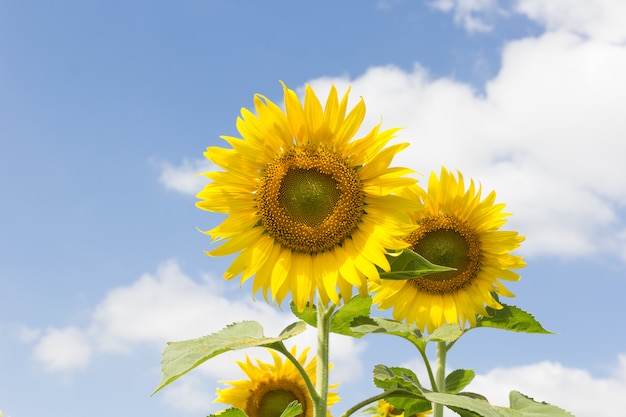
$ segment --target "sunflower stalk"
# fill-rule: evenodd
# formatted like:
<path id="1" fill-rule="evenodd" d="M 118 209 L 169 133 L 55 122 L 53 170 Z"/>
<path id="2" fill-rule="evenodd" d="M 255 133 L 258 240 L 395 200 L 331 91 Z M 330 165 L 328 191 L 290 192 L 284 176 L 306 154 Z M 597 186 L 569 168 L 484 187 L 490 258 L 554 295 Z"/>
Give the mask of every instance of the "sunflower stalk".
<path id="1" fill-rule="evenodd" d="M 433 388 L 435 391 L 444 393 L 446 390 L 445 372 L 446 364 L 447 347 L 445 342 L 437 342 L 436 367 L 436 372 L 435 376 L 436 384 Z M 433 417 L 443 417 L 443 405 L 438 403 L 433 403 Z"/>
<path id="2" fill-rule="evenodd" d="M 317 318 L 318 344 L 316 370 L 316 390 L 317 396 L 313 400 L 315 411 L 315 417 L 327 417 L 327 405 L 329 381 L 329 347 L 330 321 L 334 308 L 328 306 L 319 301 L 317 308 Z"/>

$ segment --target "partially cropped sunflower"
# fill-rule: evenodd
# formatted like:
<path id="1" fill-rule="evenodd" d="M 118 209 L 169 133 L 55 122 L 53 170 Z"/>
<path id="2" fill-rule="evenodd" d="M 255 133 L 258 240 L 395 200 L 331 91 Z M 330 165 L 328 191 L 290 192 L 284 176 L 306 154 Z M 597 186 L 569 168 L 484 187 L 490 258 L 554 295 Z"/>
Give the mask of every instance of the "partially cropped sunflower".
<path id="1" fill-rule="evenodd" d="M 279 417 L 290 402 L 296 400 L 301 404 L 303 412 L 299 417 L 311 417 L 315 414 L 313 404 L 305 382 L 293 363 L 289 361 L 284 362 L 276 352 L 270 350 L 274 363 L 266 363 L 256 360 L 256 365 L 246 356 L 246 362 L 238 362 L 239 367 L 247 374 L 249 379 L 227 382 L 231 387 L 222 390 L 218 389 L 216 402 L 225 403 L 241 409 L 245 412 L 248 417 Z M 316 381 L 316 358 L 314 357 L 307 364 L 306 360 L 309 349 L 305 349 L 297 358 L 314 385 Z M 327 403 L 329 407 L 339 400 L 337 392 L 329 390 Z M 292 355 L 296 356 L 296 350 L 294 346 L 291 350 Z M 338 385 L 331 385 L 331 390 Z"/>
<path id="2" fill-rule="evenodd" d="M 520 277 L 514 270 L 526 266 L 521 257 L 511 254 L 525 239 L 516 232 L 499 230 L 509 213 L 503 212 L 504 204 L 495 204 L 496 195 L 493 191 L 481 201 L 481 188 L 476 189 L 472 180 L 467 189 L 462 175 L 458 172 L 458 177 L 443 168 L 439 179 L 435 173 L 430 174 L 427 193 L 416 187 L 404 193 L 414 193 L 412 198 L 423 200 L 425 209 L 414 213 L 414 221 L 419 227 L 406 237 L 411 249 L 435 264 L 453 267 L 457 270 L 435 273 L 404 281 L 378 280 L 372 283 L 371 290 L 376 293 L 372 302 L 379 304 L 379 309 L 393 309 L 393 317 L 398 320 L 405 320 L 431 332 L 445 322 L 476 325 L 476 314 L 487 315 L 486 306 L 496 309 L 502 308 L 493 294 L 511 297 L 515 296 L 498 280 L 517 281 Z"/>
<path id="3" fill-rule="evenodd" d="M 205 233 L 224 244 L 206 254 L 217 256 L 239 253 L 223 276 L 228 280 L 241 275 L 242 282 L 254 276 L 253 293 L 262 290 L 265 298 L 280 303 L 290 293 L 300 312 L 317 292 L 325 305 L 329 302 L 340 303 L 339 293 L 346 300 L 350 298 L 354 286 L 363 294 L 367 293 L 366 277 L 379 277 L 376 266 L 388 271 L 387 251 L 405 248 L 408 244 L 401 238 L 411 230 L 409 213 L 415 204 L 394 194 L 403 187 L 415 184 L 415 180 L 404 177 L 411 169 L 389 167 L 392 157 L 409 144 L 401 144 L 385 147 L 398 129 L 380 130 L 380 124 L 360 139 L 352 140 L 364 119 L 365 106 L 362 100 L 346 115 L 348 92 L 340 100 L 333 86 L 323 108 L 312 89 L 307 85 L 303 104 L 294 91 L 284 88 L 284 111 L 265 97 L 257 95 L 254 100 L 256 115 L 244 108 L 236 126 L 242 138 L 222 137 L 232 148 L 209 147 L 204 155 L 225 171 L 204 173 L 212 181 L 198 195 L 198 208 L 229 215 L 219 226 Z"/>
<path id="4" fill-rule="evenodd" d="M 369 410 L 374 417 L 427 417 L 432 415 L 432 410 L 428 410 L 423 412 L 416 413 L 409 416 L 405 416 L 404 411 L 396 409 L 393 405 L 384 400 L 379 400 L 376 406 L 373 407 Z"/>

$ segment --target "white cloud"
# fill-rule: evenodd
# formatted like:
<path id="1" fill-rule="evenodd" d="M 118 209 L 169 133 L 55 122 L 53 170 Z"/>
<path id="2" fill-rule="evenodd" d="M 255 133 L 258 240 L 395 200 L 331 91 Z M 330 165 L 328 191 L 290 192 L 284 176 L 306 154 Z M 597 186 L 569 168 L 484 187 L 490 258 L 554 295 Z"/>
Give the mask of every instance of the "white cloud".
<path id="1" fill-rule="evenodd" d="M 75 327 L 70 326 L 62 329 L 51 328 L 46 330 L 45 334 L 38 342 L 33 352 L 34 358 L 45 366 L 45 368 L 51 371 L 70 372 L 84 369 L 89 364 L 92 354 L 92 349 L 86 336 L 83 331 Z"/>
<path id="2" fill-rule="evenodd" d="M 216 166 L 205 158 L 190 161 L 185 159 L 179 166 L 175 166 L 167 162 L 160 163 L 161 174 L 159 180 L 166 189 L 188 195 L 194 195 L 198 193 L 208 181 L 206 177 L 197 174 L 216 170 Z"/>
<path id="3" fill-rule="evenodd" d="M 47 329 L 40 337 L 38 332 L 28 331 L 24 341 L 35 341 L 33 356 L 48 371 L 66 373 L 84 370 L 100 354 L 136 353 L 147 347 L 161 351 L 167 341 L 197 338 L 223 329 L 227 324 L 248 320 L 259 321 L 268 336 L 278 335 L 287 325 L 297 320 L 288 310 L 283 312 L 263 302 L 253 302 L 249 293 L 237 298 L 223 294 L 225 286 L 220 278 L 208 276 L 199 282 L 186 276 L 175 261 L 168 261 L 160 265 L 155 274 L 145 274 L 132 284 L 111 290 L 92 312 L 90 323 L 83 328 L 72 326 Z M 270 355 L 261 348 L 222 354 L 219 359 L 210 361 L 164 391 L 163 401 L 176 409 L 204 412 L 213 399 L 218 380 L 237 380 L 244 376 L 234 362 L 245 358 L 246 354 L 264 360 L 270 360 Z M 364 372 L 359 357 L 366 345 L 352 338 L 331 335 L 332 350 L 331 359 L 336 364 L 331 374 L 332 381 L 350 382 L 360 378 Z M 309 360 L 315 353 L 317 332 L 310 328 L 300 335 L 286 341 L 287 346 L 297 345 L 300 351 L 310 345 Z M 220 406 L 213 406 L 212 411 L 217 411 Z"/>
<path id="4" fill-rule="evenodd" d="M 555 31 L 564 30 L 611 42 L 622 43 L 626 41 L 626 27 L 624 23 L 626 18 L 626 3 L 622 0 L 552 0 L 548 1 L 542 0 L 517 0 L 516 11 L 523 14 L 545 26 L 548 30 Z"/>
<path id="5" fill-rule="evenodd" d="M 623 417 L 626 406 L 626 355 L 620 355 L 614 373 L 607 377 L 594 377 L 586 370 L 566 367 L 558 363 L 546 362 L 510 368 L 497 368 L 484 375 L 478 375 L 467 388 L 468 391 L 480 393 L 486 396 L 493 405 L 508 406 L 509 391 L 516 390 L 533 398 L 537 401 L 543 401 L 556 405 L 569 411 L 578 417 L 592 417 L 596 416 L 611 417 Z"/>
<path id="6" fill-rule="evenodd" d="M 486 192 L 495 189 L 501 202 L 514 214 L 510 225 L 528 236 L 523 248 L 524 254 L 579 255 L 607 252 L 623 256 L 626 251 L 623 212 L 626 201 L 626 119 L 622 116 L 626 103 L 626 47 L 591 39 L 585 39 L 568 32 L 551 32 L 538 37 L 510 42 L 503 47 L 502 67 L 498 75 L 487 83 L 484 94 L 477 93 L 470 85 L 446 78 L 432 79 L 424 68 L 418 66 L 408 72 L 392 66 L 372 68 L 358 78 L 321 78 L 309 82 L 316 89 L 327 90 L 331 82 L 343 90 L 351 84 L 354 97 L 363 96 L 368 107 L 366 123 L 371 128 L 383 114 L 383 127 L 405 126 L 399 135 L 401 140 L 411 142 L 412 146 L 396 158 L 396 164 L 409 166 L 425 175 L 443 166 L 458 170 L 482 183 Z"/>
<path id="7" fill-rule="evenodd" d="M 621 417 L 626 406 L 626 399 L 623 394 L 626 390 L 626 354 L 620 354 L 617 359 L 617 363 L 611 375 L 604 377 L 595 377 L 584 369 L 566 367 L 559 363 L 547 361 L 526 365 L 507 368 L 496 368 L 484 374 L 478 374 L 464 391 L 477 393 L 485 396 L 491 404 L 504 407 L 509 407 L 509 395 L 511 391 L 517 391 L 539 402 L 546 402 L 564 409 L 578 417 Z M 426 368 L 421 360 L 415 359 L 400 366 L 414 370 L 424 385 L 429 386 Z M 451 417 L 457 414 L 447 410 L 446 416 Z"/>

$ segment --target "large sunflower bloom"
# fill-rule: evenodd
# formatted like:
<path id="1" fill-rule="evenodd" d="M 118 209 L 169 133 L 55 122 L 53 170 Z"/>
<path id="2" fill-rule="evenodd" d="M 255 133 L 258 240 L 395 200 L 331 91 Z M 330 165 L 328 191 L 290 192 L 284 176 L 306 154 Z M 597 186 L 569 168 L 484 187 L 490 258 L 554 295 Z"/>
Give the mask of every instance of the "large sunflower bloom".
<path id="1" fill-rule="evenodd" d="M 492 295 L 515 296 L 498 280 L 517 281 L 521 277 L 511 270 L 522 268 L 525 264 L 520 257 L 510 253 L 525 239 L 516 232 L 499 230 L 509 214 L 502 211 L 505 204 L 495 204 L 496 195 L 493 191 L 481 201 L 481 188 L 476 189 L 473 180 L 466 191 L 463 176 L 459 173 L 458 178 L 443 167 L 439 179 L 435 173 L 430 174 L 427 193 L 416 187 L 406 191 L 415 194 L 413 198 L 422 200 L 425 208 L 414 213 L 414 221 L 419 227 L 406 237 L 411 249 L 436 264 L 452 267 L 457 270 L 430 274 L 405 281 L 381 280 L 372 283 L 371 290 L 376 292 L 373 302 L 379 304 L 379 309 L 393 308 L 393 317 L 397 320 L 405 320 L 431 332 L 445 322 L 476 325 L 476 314 L 488 316 L 485 305 L 495 309 L 503 308 Z"/>
<path id="2" fill-rule="evenodd" d="M 299 417 L 312 417 L 314 413 L 314 406 L 305 382 L 293 363 L 289 361 L 284 362 L 276 352 L 270 350 L 273 357 L 273 363 L 265 363 L 257 360 L 255 365 L 247 356 L 245 362 L 237 362 L 240 367 L 246 374 L 249 379 L 227 382 L 231 387 L 222 390 L 218 389 L 216 402 L 226 403 L 243 410 L 248 417 L 279 417 L 289 403 L 296 400 L 301 404 L 303 412 Z M 309 349 L 305 349 L 297 359 L 308 375 L 313 385 L 316 383 L 316 356 L 307 365 L 306 360 Z M 329 407 L 339 401 L 338 393 L 329 389 L 327 403 Z M 296 350 L 294 346 L 291 350 L 292 355 L 296 356 Z M 329 388 L 337 388 L 336 384 Z"/>
<path id="3" fill-rule="evenodd" d="M 350 299 L 353 287 L 357 287 L 361 294 L 367 294 L 366 277 L 379 277 L 377 267 L 388 271 L 387 251 L 405 248 L 408 244 L 401 238 L 411 230 L 409 212 L 414 209 L 414 203 L 395 195 L 399 189 L 414 184 L 415 180 L 403 177 L 412 171 L 404 168 L 389 168 L 391 158 L 409 144 L 398 144 L 384 148 L 398 129 L 380 130 L 380 124 L 360 139 L 351 141 L 364 119 L 365 106 L 362 100 L 346 115 L 348 93 L 339 101 L 336 89 L 332 87 L 324 108 L 311 88 L 307 85 L 303 105 L 294 91 L 284 88 L 285 112 L 265 97 L 257 95 L 254 100 L 256 115 L 244 108 L 236 126 L 242 138 L 222 137 L 232 148 L 209 147 L 204 155 L 225 171 L 205 173 L 212 181 L 198 195 L 198 208 L 230 215 L 219 226 L 207 232 L 214 241 L 225 241 L 222 245 L 206 254 L 220 256 L 240 252 L 223 275 L 227 280 L 241 275 L 242 282 L 254 276 L 253 293 L 261 289 L 265 298 L 280 303 L 290 293 L 298 309 L 302 311 L 318 292 L 322 303 L 340 303 L 339 294 L 346 300 Z"/>

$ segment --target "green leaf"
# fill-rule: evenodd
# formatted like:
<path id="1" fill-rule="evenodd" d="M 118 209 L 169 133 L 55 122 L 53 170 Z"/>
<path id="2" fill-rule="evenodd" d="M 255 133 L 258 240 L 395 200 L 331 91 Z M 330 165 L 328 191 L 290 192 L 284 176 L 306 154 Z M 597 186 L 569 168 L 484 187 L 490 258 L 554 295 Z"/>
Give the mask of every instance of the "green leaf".
<path id="1" fill-rule="evenodd" d="M 370 296 L 364 297 L 357 295 L 335 312 L 331 319 L 330 330 L 331 332 L 354 337 L 359 338 L 363 336 L 363 334 L 354 332 L 351 328 L 351 324 L 357 317 L 369 317 L 372 303 L 372 299 Z"/>
<path id="2" fill-rule="evenodd" d="M 428 411 L 432 409 L 432 402 L 422 399 L 411 398 L 401 397 L 389 397 L 384 399 L 398 410 L 402 410 L 405 416 L 412 416 L 416 414 L 421 413 Z"/>
<path id="3" fill-rule="evenodd" d="M 408 324 L 389 319 L 377 318 L 360 317 L 351 322 L 351 330 L 355 333 L 364 335 L 372 333 L 393 335 L 401 337 L 409 341 L 419 349 L 423 351 L 428 340 L 424 337 L 418 328 L 412 324 Z"/>
<path id="4" fill-rule="evenodd" d="M 455 270 L 456 269 L 443 266 L 435 265 L 420 255 L 410 250 L 406 249 L 398 254 L 394 254 L 386 255 L 390 265 L 390 272 L 382 271 L 379 274 L 381 279 L 400 280 L 406 280 L 436 272 L 442 272 Z"/>
<path id="5" fill-rule="evenodd" d="M 374 382 L 376 386 L 385 390 L 390 390 L 399 388 L 407 391 L 423 399 L 421 392 L 421 385 L 415 373 L 409 369 L 398 367 L 389 367 L 379 364 L 374 367 L 373 375 L 374 377 Z"/>
<path id="6" fill-rule="evenodd" d="M 455 394 L 460 392 L 464 388 L 472 381 L 475 376 L 475 372 L 470 369 L 459 369 L 450 373 L 445 379 L 445 385 L 447 393 Z"/>
<path id="7" fill-rule="evenodd" d="M 302 414 L 303 410 L 302 405 L 296 400 L 295 400 L 288 404 L 288 405 L 284 411 L 282 412 L 280 417 L 295 417 L 301 414 Z"/>
<path id="8" fill-rule="evenodd" d="M 458 323 L 445 323 L 434 330 L 432 334 L 428 337 L 429 341 L 438 342 L 442 342 L 453 341 L 459 338 L 463 334 L 463 330 Z"/>
<path id="9" fill-rule="evenodd" d="M 498 310 L 487 307 L 487 311 L 490 317 L 480 316 L 476 323 L 476 327 L 489 327 L 496 328 L 518 332 L 546 334 L 552 334 L 552 332 L 546 330 L 541 325 L 531 314 L 517 307 L 503 304 L 503 308 Z"/>
<path id="10" fill-rule="evenodd" d="M 423 390 L 423 394 L 426 399 L 430 401 L 442 404 L 454 410 L 458 413 L 464 410 L 472 413 L 463 413 L 462 416 L 473 416 L 473 413 L 479 416 L 486 417 L 513 417 L 509 410 L 493 406 L 484 400 L 472 398 L 466 395 L 442 393 Z"/>
<path id="11" fill-rule="evenodd" d="M 516 391 L 511 391 L 509 397 L 510 405 L 510 409 L 520 411 L 521 413 L 517 415 L 525 417 L 574 417 L 572 414 L 556 406 L 543 402 L 540 403 L 527 396 Z"/>
<path id="12" fill-rule="evenodd" d="M 228 409 L 227 409 L 220 412 L 216 414 L 212 414 L 208 417 L 248 417 L 244 411 L 238 408 L 233 407 Z"/>
<path id="13" fill-rule="evenodd" d="M 572 414 L 558 407 L 545 403 L 540 403 L 518 392 L 514 391 L 510 392 L 510 408 L 495 406 L 491 405 L 479 396 L 473 399 L 474 394 L 467 393 L 453 394 L 432 392 L 423 388 L 423 395 L 427 400 L 442 404 L 458 413 L 463 417 L 473 417 L 477 416 L 486 417 L 574 417 Z"/>
<path id="14" fill-rule="evenodd" d="M 209 359 L 220 354 L 228 351 L 261 346 L 269 347 L 304 331 L 306 327 L 305 322 L 297 322 L 287 327 L 278 337 L 268 338 L 263 335 L 263 330 L 260 324 L 254 321 L 245 321 L 230 325 L 216 333 L 197 339 L 175 342 L 169 342 L 163 353 L 161 362 L 162 376 L 159 385 L 153 393 L 154 394 L 181 376 L 190 371 Z"/>
<path id="15" fill-rule="evenodd" d="M 330 327 L 330 332 L 349 336 L 359 338 L 363 336 L 363 334 L 353 332 L 349 325 L 356 317 L 369 317 L 372 301 L 371 296 L 363 297 L 358 295 L 336 310 L 331 318 Z M 302 312 L 298 312 L 295 303 L 291 302 L 291 309 L 294 315 L 313 327 L 317 327 L 317 309 L 315 305 L 311 307 L 307 306 Z"/>

